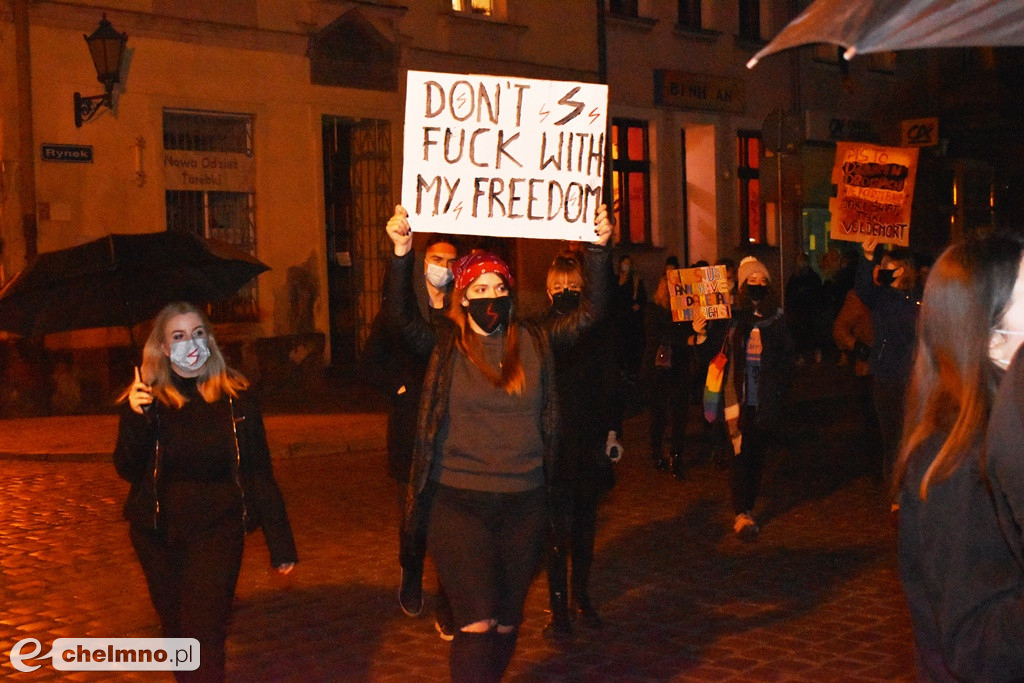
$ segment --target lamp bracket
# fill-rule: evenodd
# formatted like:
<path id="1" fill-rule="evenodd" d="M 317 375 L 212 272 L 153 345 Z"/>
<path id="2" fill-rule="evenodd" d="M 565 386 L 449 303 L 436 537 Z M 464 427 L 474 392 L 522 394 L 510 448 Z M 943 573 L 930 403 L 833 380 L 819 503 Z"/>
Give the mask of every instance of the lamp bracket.
<path id="1" fill-rule="evenodd" d="M 81 96 L 78 92 L 74 92 L 74 109 L 75 125 L 80 128 L 84 122 L 90 121 L 99 111 L 101 107 L 112 108 L 112 102 L 111 93 L 93 96 Z"/>

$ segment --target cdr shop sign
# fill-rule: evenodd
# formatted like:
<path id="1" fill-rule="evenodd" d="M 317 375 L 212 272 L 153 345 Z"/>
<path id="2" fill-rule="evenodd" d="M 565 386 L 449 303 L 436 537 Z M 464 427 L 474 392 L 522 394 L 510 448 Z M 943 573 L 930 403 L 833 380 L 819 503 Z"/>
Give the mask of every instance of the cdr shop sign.
<path id="1" fill-rule="evenodd" d="M 56 144 L 47 143 L 41 145 L 41 161 L 79 163 L 93 163 L 93 148 L 89 145 L 78 145 Z"/>

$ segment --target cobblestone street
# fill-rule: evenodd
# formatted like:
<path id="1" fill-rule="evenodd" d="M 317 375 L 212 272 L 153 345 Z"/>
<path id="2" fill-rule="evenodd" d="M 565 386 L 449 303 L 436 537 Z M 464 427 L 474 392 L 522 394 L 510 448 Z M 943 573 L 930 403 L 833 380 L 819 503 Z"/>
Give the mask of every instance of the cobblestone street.
<path id="1" fill-rule="evenodd" d="M 707 461 L 693 464 L 682 482 L 651 467 L 643 417 L 629 421 L 618 483 L 601 509 L 592 593 L 607 625 L 598 632 L 579 631 L 571 644 L 552 644 L 541 637 L 547 599 L 543 575 L 533 584 L 510 681 L 677 680 L 909 680 L 914 678 L 910 626 L 895 567 L 895 538 L 884 493 L 861 442 L 864 426 L 859 402 L 844 385 L 823 371 L 800 378 L 800 391 L 769 467 L 757 516 L 763 527 L 759 541 L 745 545 L 732 536 L 726 471 Z M 301 561 L 294 575 L 283 581 L 268 571 L 267 551 L 259 533 L 249 537 L 228 642 L 228 673 L 231 680 L 445 681 L 448 646 L 434 632 L 430 596 L 421 618 L 406 618 L 397 607 L 396 515 L 392 482 L 385 477 L 382 451 L 348 450 L 345 431 L 353 416 L 340 415 L 308 423 L 307 432 L 290 436 L 291 454 L 274 462 L 298 541 Z M 7 656 L 13 643 L 29 636 L 41 641 L 46 652 L 57 637 L 158 636 L 157 622 L 119 510 L 127 490 L 107 461 L 4 460 L 0 487 L 1 673 L 25 680 L 104 680 L 111 674 L 56 672 L 46 661 L 35 673 L 15 673 Z M 280 415 L 267 423 L 273 442 L 291 419 Z M 142 680 L 173 680 L 165 674 L 134 674 Z M 436 581 L 429 568 L 424 586 L 432 593 Z"/>

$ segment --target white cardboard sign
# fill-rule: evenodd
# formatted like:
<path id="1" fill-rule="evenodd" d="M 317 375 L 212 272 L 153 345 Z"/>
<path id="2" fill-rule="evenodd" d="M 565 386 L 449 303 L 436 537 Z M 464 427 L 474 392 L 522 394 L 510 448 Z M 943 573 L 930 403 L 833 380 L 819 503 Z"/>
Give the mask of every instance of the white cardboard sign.
<path id="1" fill-rule="evenodd" d="M 472 75 L 409 71 L 407 83 L 402 200 L 414 230 L 460 234 L 593 241 L 595 213 L 602 202 L 607 123 L 607 86 L 602 84 L 553 81 L 486 75 Z"/>

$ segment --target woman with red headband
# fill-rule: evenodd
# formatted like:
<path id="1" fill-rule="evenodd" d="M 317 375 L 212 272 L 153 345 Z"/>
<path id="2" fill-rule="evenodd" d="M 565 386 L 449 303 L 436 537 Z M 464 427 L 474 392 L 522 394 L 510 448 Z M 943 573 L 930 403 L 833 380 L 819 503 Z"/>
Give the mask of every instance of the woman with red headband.
<path id="1" fill-rule="evenodd" d="M 595 217 L 595 239 L 583 253 L 589 286 L 580 307 L 570 315 L 546 322 L 519 320 L 515 310 L 514 280 L 505 262 L 491 253 L 476 251 L 453 263 L 454 286 L 445 324 L 430 327 L 414 312 L 412 234 L 406 209 L 398 205 L 386 228 L 395 250 L 384 289 L 386 313 L 415 353 L 432 356 L 424 382 L 412 468 L 406 528 L 415 528 L 411 518 L 429 514 L 428 548 L 449 598 L 457 628 L 449 658 L 453 681 L 500 681 L 514 652 L 525 600 L 543 549 L 551 501 L 567 494 L 553 489 L 558 418 L 551 347 L 570 346 L 607 309 L 611 225 L 603 204 Z"/>

